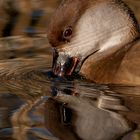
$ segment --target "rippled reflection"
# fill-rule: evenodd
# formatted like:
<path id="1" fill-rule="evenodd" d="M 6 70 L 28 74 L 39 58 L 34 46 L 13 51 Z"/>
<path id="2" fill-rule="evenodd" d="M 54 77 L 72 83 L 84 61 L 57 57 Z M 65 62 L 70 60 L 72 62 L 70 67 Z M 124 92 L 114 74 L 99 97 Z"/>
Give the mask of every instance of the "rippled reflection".
<path id="1" fill-rule="evenodd" d="M 0 139 L 5 140 L 35 140 L 99 140 L 113 140 L 120 139 L 124 140 L 133 137 L 134 140 L 139 139 L 139 131 L 138 127 L 140 123 L 140 87 L 134 87 L 119 85 L 98 85 L 89 82 L 80 77 L 69 80 L 65 79 L 60 79 L 56 77 L 52 77 L 50 70 L 51 66 L 51 52 L 49 46 L 46 52 L 49 55 L 43 55 L 39 52 L 37 56 L 30 58 L 31 57 L 9 59 L 5 60 L 1 58 L 0 63 L 1 67 L 0 69 L 1 73 L 0 94 Z"/>
<path id="2" fill-rule="evenodd" d="M 28 1 L 24 0 L 19 1 L 15 0 L 0 0 L 0 15 L 1 13 L 0 22 L 0 36 L 12 36 L 10 37 L 0 39 L 0 140 L 140 140 L 140 87 L 117 85 L 99 85 L 92 83 L 77 75 L 73 78 L 69 79 L 61 79 L 58 77 L 53 77 L 51 71 L 52 52 L 46 38 L 46 34 L 41 34 L 46 32 L 46 25 L 48 22 L 50 17 L 61 0 L 49 0 L 45 1 L 41 0 L 32 0 Z M 139 20 L 139 3 L 135 0 L 124 0 L 130 3 L 134 2 L 132 8 L 136 11 L 136 15 Z M 27 35 L 25 36 L 20 36 L 12 37 L 15 35 Z"/>
<path id="3" fill-rule="evenodd" d="M 61 79 L 58 77 L 54 77 L 51 72 L 52 54 L 51 49 L 48 44 L 47 39 L 43 37 L 36 37 L 32 38 L 24 37 L 14 37 L 0 40 L 0 53 L 2 54 L 0 57 L 0 126 L 0 139 L 5 140 L 53 140 L 114 140 L 119 139 L 126 140 L 130 139 L 135 140 L 139 139 L 140 109 L 140 87 L 117 85 L 98 85 L 85 80 L 82 76 L 76 75 L 70 79 Z"/>

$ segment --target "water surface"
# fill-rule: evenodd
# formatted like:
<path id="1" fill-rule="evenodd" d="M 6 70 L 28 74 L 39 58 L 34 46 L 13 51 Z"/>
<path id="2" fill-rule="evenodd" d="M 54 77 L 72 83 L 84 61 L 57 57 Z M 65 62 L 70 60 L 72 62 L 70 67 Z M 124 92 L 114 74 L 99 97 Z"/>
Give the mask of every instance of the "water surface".
<path id="1" fill-rule="evenodd" d="M 46 39 L 42 37 L 29 38 L 27 37 L 18 37 L 14 38 L 9 38 L 0 40 L 0 92 L 0 140 L 130 140 L 139 140 L 140 138 L 139 126 L 140 122 L 140 87 L 117 85 L 100 85 L 92 83 L 77 75 L 71 79 L 61 79 L 57 77 L 53 77 L 51 71 L 51 67 L 52 55 L 51 50 Z"/>
<path id="2" fill-rule="evenodd" d="M 77 75 L 70 79 L 61 79 L 52 75 L 51 70 L 52 55 L 50 47 L 44 35 L 40 37 L 36 37 L 42 33 L 46 33 L 46 28 L 50 18 L 61 0 L 51 0 L 45 1 L 41 0 L 29 1 L 24 0 L 18 1 L 9 0 L 0 2 L 0 11 L 1 15 L 0 20 L 0 37 L 12 36 L 4 39 L 0 39 L 0 140 L 140 140 L 140 132 L 139 128 L 140 120 L 140 87 L 117 85 L 99 85 L 92 83 Z M 139 0 L 125 0 L 134 11 L 139 22 L 140 20 L 139 11 Z M 12 37 L 16 35 L 26 35 L 33 36 L 37 36 L 32 38 L 20 36 Z"/>

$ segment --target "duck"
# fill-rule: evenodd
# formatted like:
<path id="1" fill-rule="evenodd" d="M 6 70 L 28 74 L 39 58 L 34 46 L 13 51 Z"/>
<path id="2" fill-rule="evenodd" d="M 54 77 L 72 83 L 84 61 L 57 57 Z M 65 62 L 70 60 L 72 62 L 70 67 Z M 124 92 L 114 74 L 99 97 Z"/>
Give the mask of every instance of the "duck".
<path id="1" fill-rule="evenodd" d="M 74 72 L 78 73 L 87 79 L 96 83 L 103 84 L 115 84 L 139 86 L 140 84 L 140 30 L 138 22 L 133 12 L 123 1 L 119 0 L 63 0 L 58 8 L 52 17 L 48 26 L 47 37 L 53 49 L 53 55 L 52 70 L 54 75 L 62 77 L 69 76 L 73 75 Z"/>

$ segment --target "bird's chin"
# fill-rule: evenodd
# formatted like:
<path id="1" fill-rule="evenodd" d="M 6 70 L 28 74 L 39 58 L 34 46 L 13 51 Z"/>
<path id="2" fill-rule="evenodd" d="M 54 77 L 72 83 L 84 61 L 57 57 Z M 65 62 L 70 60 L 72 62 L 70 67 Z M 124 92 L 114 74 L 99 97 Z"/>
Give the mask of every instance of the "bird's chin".
<path id="1" fill-rule="evenodd" d="M 63 77 L 70 76 L 77 70 L 78 70 L 78 69 L 80 62 L 79 58 L 77 57 L 71 57 L 68 55 L 61 53 L 57 52 L 54 48 L 53 57 L 53 59 L 52 70 L 55 76 Z"/>

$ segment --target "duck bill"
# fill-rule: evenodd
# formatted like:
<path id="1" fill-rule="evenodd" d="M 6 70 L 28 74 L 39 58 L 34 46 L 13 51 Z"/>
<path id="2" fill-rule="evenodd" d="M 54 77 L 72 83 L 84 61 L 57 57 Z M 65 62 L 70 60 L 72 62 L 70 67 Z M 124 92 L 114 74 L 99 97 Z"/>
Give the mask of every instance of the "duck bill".
<path id="1" fill-rule="evenodd" d="M 68 76 L 72 75 L 72 74 L 75 70 L 79 62 L 77 57 L 71 57 L 62 53 L 59 53 L 55 50 L 54 49 L 53 56 L 53 61 L 52 70 L 54 74 L 54 75 L 62 77 Z"/>

